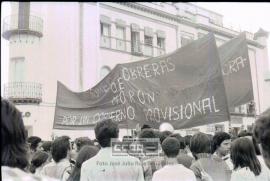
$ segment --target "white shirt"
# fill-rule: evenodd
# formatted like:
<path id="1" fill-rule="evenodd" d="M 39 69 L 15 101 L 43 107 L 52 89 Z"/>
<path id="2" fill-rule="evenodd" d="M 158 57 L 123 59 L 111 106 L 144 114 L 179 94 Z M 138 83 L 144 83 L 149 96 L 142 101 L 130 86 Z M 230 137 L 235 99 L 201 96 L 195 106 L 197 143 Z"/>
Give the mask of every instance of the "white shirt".
<path id="1" fill-rule="evenodd" d="M 261 155 L 257 156 L 257 157 L 261 165 L 261 172 L 259 176 L 258 174 L 258 179 L 264 181 L 262 180 L 269 181 L 270 181 L 270 170 L 265 163 L 263 157 Z"/>
<path id="2" fill-rule="evenodd" d="M 155 172 L 154 173 L 152 181 L 180 181 L 178 180 L 185 181 L 196 181 L 196 178 L 192 170 L 189 169 L 185 167 L 181 164 L 176 164 L 172 165 L 167 165 Z"/>
<path id="3" fill-rule="evenodd" d="M 142 166 L 139 160 L 139 159 L 136 158 L 132 156 L 112 156 L 112 148 L 110 147 L 106 147 L 108 148 L 103 148 L 93 157 L 86 161 L 82 164 L 80 181 L 144 181 L 143 171 Z"/>
<path id="4" fill-rule="evenodd" d="M 63 179 L 65 180 L 67 176 L 66 177 L 67 170 L 71 170 L 71 165 L 68 159 L 63 159 L 58 162 L 57 163 L 53 161 L 50 163 L 49 163 L 43 167 L 41 174 L 51 177 L 59 179 Z"/>
<path id="5" fill-rule="evenodd" d="M 244 167 L 232 172 L 231 179 L 231 181 L 268 181 L 268 180 L 263 173 L 263 176 L 262 174 L 261 176 L 262 172 L 261 173 L 259 176 L 255 176 L 253 172 L 247 167 Z"/>

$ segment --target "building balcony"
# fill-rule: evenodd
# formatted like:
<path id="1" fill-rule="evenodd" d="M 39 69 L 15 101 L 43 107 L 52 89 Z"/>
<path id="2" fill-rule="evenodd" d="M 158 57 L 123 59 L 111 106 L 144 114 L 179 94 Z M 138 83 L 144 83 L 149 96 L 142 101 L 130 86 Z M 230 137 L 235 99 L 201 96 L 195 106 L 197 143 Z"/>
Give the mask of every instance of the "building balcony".
<path id="1" fill-rule="evenodd" d="M 28 82 L 9 82 L 4 85 L 4 97 L 14 103 L 18 104 L 22 103 L 23 104 L 39 104 L 42 100 L 42 86 L 40 83 Z"/>
<path id="2" fill-rule="evenodd" d="M 18 16 L 18 14 L 14 15 L 11 15 L 4 18 L 3 23 L 3 32 L 2 36 L 7 40 L 9 40 L 11 36 L 20 34 L 24 34 L 31 35 L 39 37 L 39 38 L 43 36 L 42 29 L 43 31 L 43 20 L 39 17 L 31 15 L 27 16 Z"/>

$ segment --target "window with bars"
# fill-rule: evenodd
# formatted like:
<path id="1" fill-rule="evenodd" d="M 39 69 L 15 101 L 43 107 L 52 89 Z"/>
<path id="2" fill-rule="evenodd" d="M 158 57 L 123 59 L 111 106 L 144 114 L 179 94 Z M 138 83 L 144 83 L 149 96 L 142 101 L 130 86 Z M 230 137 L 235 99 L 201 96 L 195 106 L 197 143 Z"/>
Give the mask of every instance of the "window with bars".
<path id="1" fill-rule="evenodd" d="M 125 40 L 125 28 L 120 26 L 117 26 L 116 29 L 116 37 L 119 39 Z"/>
<path id="2" fill-rule="evenodd" d="M 101 38 L 101 43 L 100 41 L 101 47 L 111 48 L 109 47 L 111 47 L 110 32 L 111 34 L 110 29 L 110 24 L 102 23 L 100 25 L 101 30 L 100 28 Z"/>
<path id="3" fill-rule="evenodd" d="M 110 25 L 105 23 L 101 23 L 101 34 L 102 36 L 106 36 L 109 37 L 110 35 Z"/>
<path id="4" fill-rule="evenodd" d="M 140 33 L 135 31 L 131 31 L 131 51 L 134 53 L 141 53 L 140 44 Z"/>
<path id="5" fill-rule="evenodd" d="M 119 50 L 125 51 L 126 47 L 125 49 L 125 28 L 121 26 L 116 26 L 116 48 Z"/>
<path id="6" fill-rule="evenodd" d="M 144 36 L 145 45 L 152 46 L 153 44 L 153 37 L 149 36 Z"/>
<path id="7" fill-rule="evenodd" d="M 165 49 L 165 38 L 157 37 L 157 47 L 162 48 L 160 49 Z"/>

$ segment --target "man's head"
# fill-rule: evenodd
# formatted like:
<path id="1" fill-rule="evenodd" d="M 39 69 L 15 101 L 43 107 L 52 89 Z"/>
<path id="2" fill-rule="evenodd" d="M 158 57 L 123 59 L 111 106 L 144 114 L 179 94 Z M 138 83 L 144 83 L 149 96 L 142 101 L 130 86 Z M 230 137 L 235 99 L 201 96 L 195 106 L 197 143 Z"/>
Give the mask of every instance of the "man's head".
<path id="1" fill-rule="evenodd" d="M 141 139 L 145 138 L 146 139 L 158 139 L 158 136 L 156 135 L 154 130 L 150 128 L 146 128 L 148 129 L 145 129 L 140 133 L 139 138 Z M 158 148 L 158 143 L 154 142 L 155 141 L 150 141 L 145 140 L 141 141 L 142 146 L 143 144 L 144 150 L 151 151 L 156 151 Z"/>
<path id="2" fill-rule="evenodd" d="M 174 137 L 175 138 L 179 141 L 180 149 L 183 150 L 185 149 L 185 139 L 178 133 L 173 133 L 175 134 L 171 134 L 170 137 Z"/>
<path id="3" fill-rule="evenodd" d="M 102 147 L 110 147 L 111 145 L 111 139 L 114 138 L 118 138 L 119 134 L 119 129 L 117 123 L 116 123 L 110 119 L 108 119 L 97 123 L 95 127 L 95 132 L 96 138 L 101 146 Z"/>
<path id="4" fill-rule="evenodd" d="M 229 152 L 230 151 L 231 137 L 228 133 L 224 132 L 217 132 L 214 136 L 212 140 L 212 153 L 216 152 L 217 154 L 222 156 L 222 157 L 227 155 Z"/>
<path id="5" fill-rule="evenodd" d="M 18 109 L 14 108 L 16 107 L 8 101 L 4 99 L 1 98 L 1 165 L 3 166 L 16 167 L 21 169 L 25 169 L 26 168 L 28 164 L 27 147 L 26 137 L 26 133 L 24 125 L 21 114 Z"/>
<path id="6" fill-rule="evenodd" d="M 262 150 L 262 154 L 267 165 L 270 170 L 270 108 L 269 108 L 256 120 L 253 134 L 258 144 L 259 143 L 261 146 Z"/>
<path id="7" fill-rule="evenodd" d="M 70 142 L 69 140 L 70 138 L 66 136 L 62 136 L 57 138 L 53 141 L 52 145 L 51 150 L 52 157 L 55 162 L 58 162 L 65 158 L 67 158 L 71 155 L 69 155 L 70 149 Z"/>
<path id="8" fill-rule="evenodd" d="M 41 149 L 46 152 L 49 153 L 51 152 L 51 149 L 52 141 L 44 141 L 41 146 Z"/>
<path id="9" fill-rule="evenodd" d="M 177 156 L 179 152 L 180 146 L 179 142 L 176 138 L 172 137 L 167 137 L 162 143 L 162 148 L 165 154 L 168 158 L 173 158 L 177 157 Z"/>
<path id="10" fill-rule="evenodd" d="M 143 129 L 147 129 L 151 128 L 151 126 L 146 124 L 145 124 L 141 127 L 141 131 L 145 130 Z"/>
<path id="11" fill-rule="evenodd" d="M 250 139 L 252 139 L 252 133 L 247 131 L 248 130 L 244 130 L 242 131 L 238 134 L 238 138 L 242 137 L 246 137 Z"/>
<path id="12" fill-rule="evenodd" d="M 85 145 L 94 145 L 93 141 L 91 140 L 87 137 L 80 137 L 75 139 L 76 151 L 79 152 L 81 148 Z"/>
<path id="13" fill-rule="evenodd" d="M 199 133 L 195 133 L 197 134 L 193 135 L 190 141 L 190 150 L 195 158 L 197 159 L 197 156 L 195 155 L 202 153 L 211 153 L 211 141 L 208 135 L 204 133 L 200 133 L 202 132 Z"/>
<path id="14" fill-rule="evenodd" d="M 162 143 L 166 138 L 172 134 L 172 132 L 168 131 L 162 131 L 160 134 L 160 139 L 161 145 Z"/>
<path id="15" fill-rule="evenodd" d="M 39 151 L 42 144 L 42 141 L 40 137 L 34 136 L 32 136 L 28 138 L 27 141 L 30 145 L 30 149 L 32 153 L 36 152 L 38 149 Z"/>

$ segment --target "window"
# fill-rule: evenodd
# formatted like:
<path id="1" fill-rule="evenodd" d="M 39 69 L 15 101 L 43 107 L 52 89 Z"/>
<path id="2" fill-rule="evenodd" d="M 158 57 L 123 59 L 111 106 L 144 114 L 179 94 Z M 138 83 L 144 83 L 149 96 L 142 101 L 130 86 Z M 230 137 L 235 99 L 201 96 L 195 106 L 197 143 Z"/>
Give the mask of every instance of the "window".
<path id="1" fill-rule="evenodd" d="M 149 36 L 146 36 L 145 34 L 144 39 L 145 44 L 144 49 L 144 54 L 148 56 L 153 56 L 153 37 Z"/>
<path id="2" fill-rule="evenodd" d="M 245 114 L 249 113 L 248 112 L 248 104 L 245 104 L 238 106 L 234 108 L 234 113 Z"/>
<path id="3" fill-rule="evenodd" d="M 111 43 L 110 42 L 110 25 L 105 23 L 102 23 L 100 24 L 101 28 L 101 32 L 100 30 L 101 34 L 101 46 L 104 47 L 110 48 Z"/>
<path id="4" fill-rule="evenodd" d="M 20 82 L 24 81 L 25 71 L 25 64 L 24 59 L 25 61 L 24 57 L 13 57 L 15 58 L 11 58 L 10 65 L 10 82 Z"/>
<path id="5" fill-rule="evenodd" d="M 110 36 L 110 25 L 109 24 L 101 23 L 101 35 L 104 36 Z"/>
<path id="6" fill-rule="evenodd" d="M 165 38 L 157 37 L 157 46 L 162 49 L 165 49 Z"/>
<path id="7" fill-rule="evenodd" d="M 116 39 L 117 37 L 116 42 L 116 48 L 119 50 L 125 50 L 125 28 L 120 26 L 116 26 Z"/>
<path id="8" fill-rule="evenodd" d="M 152 46 L 153 44 L 153 38 L 149 36 L 144 36 L 145 45 Z"/>
<path id="9" fill-rule="evenodd" d="M 139 32 L 131 31 L 131 49 L 133 53 L 139 53 L 141 52 L 140 47 L 140 40 L 139 36 L 140 34 Z"/>
<path id="10" fill-rule="evenodd" d="M 116 29 L 116 36 L 119 40 L 120 39 L 124 40 L 125 38 L 125 28 L 120 26 L 117 26 Z"/>

